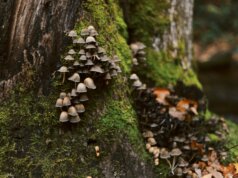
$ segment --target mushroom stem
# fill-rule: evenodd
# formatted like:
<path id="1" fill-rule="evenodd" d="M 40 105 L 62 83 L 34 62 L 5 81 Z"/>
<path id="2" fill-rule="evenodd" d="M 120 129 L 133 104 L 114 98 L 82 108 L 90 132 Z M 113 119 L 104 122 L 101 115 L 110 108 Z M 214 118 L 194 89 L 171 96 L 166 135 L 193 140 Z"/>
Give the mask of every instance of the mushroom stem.
<path id="1" fill-rule="evenodd" d="M 174 173 L 174 171 L 177 166 L 175 165 L 176 161 L 176 157 L 174 155 L 173 160 L 171 167 L 171 171 L 173 175 Z"/>
<path id="2" fill-rule="evenodd" d="M 65 79 L 65 73 L 63 73 L 63 78 L 62 83 L 64 83 Z"/>
<path id="3" fill-rule="evenodd" d="M 166 160 L 168 163 L 170 167 L 171 169 L 172 167 L 172 166 L 169 160 L 167 158 Z"/>

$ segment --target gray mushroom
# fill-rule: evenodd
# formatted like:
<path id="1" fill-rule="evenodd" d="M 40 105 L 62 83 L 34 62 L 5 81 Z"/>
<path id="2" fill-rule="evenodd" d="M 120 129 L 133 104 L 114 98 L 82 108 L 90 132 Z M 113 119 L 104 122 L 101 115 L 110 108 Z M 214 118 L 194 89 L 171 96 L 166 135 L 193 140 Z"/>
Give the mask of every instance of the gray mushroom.
<path id="1" fill-rule="evenodd" d="M 89 100 L 86 94 L 82 94 L 79 99 L 81 102 L 84 102 Z"/>
<path id="2" fill-rule="evenodd" d="M 89 27 L 88 25 L 88 29 L 87 27 L 88 31 L 95 30 L 94 26 L 90 25 Z"/>
<path id="3" fill-rule="evenodd" d="M 69 55 L 73 55 L 76 54 L 75 50 L 74 49 L 70 49 L 68 52 Z"/>
<path id="4" fill-rule="evenodd" d="M 90 70 L 92 72 L 100 73 L 104 73 L 104 70 L 100 67 L 102 66 L 97 65 L 93 66 Z"/>
<path id="5" fill-rule="evenodd" d="M 68 34 L 68 36 L 73 38 L 77 37 L 77 32 L 75 30 L 71 30 Z"/>
<path id="6" fill-rule="evenodd" d="M 171 168 L 173 174 L 174 168 L 175 170 L 176 157 L 180 156 L 182 153 L 180 149 L 179 148 L 175 148 L 171 150 L 170 155 L 173 156 L 173 160 Z"/>
<path id="7" fill-rule="evenodd" d="M 63 75 L 63 78 L 62 83 L 64 83 L 65 79 L 65 73 L 68 72 L 69 72 L 67 67 L 63 66 L 61 67 L 60 68 L 58 71 L 59 72 Z"/>
<path id="8" fill-rule="evenodd" d="M 106 80 L 111 80 L 112 79 L 110 73 L 106 73 L 105 77 L 103 78 Z"/>
<path id="9" fill-rule="evenodd" d="M 68 114 L 71 116 L 77 116 L 78 114 L 76 108 L 74 106 L 70 106 L 68 109 Z"/>
<path id="10" fill-rule="evenodd" d="M 89 34 L 89 33 L 88 29 L 82 29 L 80 35 L 81 33 L 81 36 L 85 37 L 83 36 L 88 36 Z"/>
<path id="11" fill-rule="evenodd" d="M 96 41 L 94 37 L 90 36 L 89 35 L 86 39 L 86 43 L 88 44 L 91 43 L 96 43 Z"/>
<path id="12" fill-rule="evenodd" d="M 142 86 L 142 82 L 139 80 L 135 80 L 132 85 L 132 86 L 138 88 L 136 87 L 141 87 Z"/>
<path id="13" fill-rule="evenodd" d="M 66 98 L 66 93 L 65 92 L 61 92 L 60 94 L 60 98 L 63 99 L 65 96 Z"/>
<path id="14" fill-rule="evenodd" d="M 69 121 L 68 114 L 67 112 L 63 111 L 62 111 L 60 115 L 59 121 L 61 122 L 65 122 Z"/>
<path id="15" fill-rule="evenodd" d="M 98 35 L 98 32 L 94 29 L 90 31 L 90 36 L 94 36 L 93 37 Z"/>
<path id="16" fill-rule="evenodd" d="M 88 59 L 86 63 L 85 62 L 85 66 L 93 66 L 94 64 L 91 59 Z"/>
<path id="17" fill-rule="evenodd" d="M 72 97 L 76 97 L 77 96 L 76 89 L 72 89 L 71 94 Z"/>
<path id="18" fill-rule="evenodd" d="M 96 46 L 92 44 L 88 44 L 87 46 L 86 44 L 86 49 L 95 49 L 96 47 Z"/>
<path id="19" fill-rule="evenodd" d="M 100 58 L 102 62 L 106 62 L 110 60 L 105 54 L 104 56 L 100 57 Z"/>
<path id="20" fill-rule="evenodd" d="M 131 73 L 130 79 L 133 80 L 139 80 L 139 78 L 134 72 L 132 75 Z"/>
<path id="21" fill-rule="evenodd" d="M 62 98 L 58 98 L 56 102 L 55 107 L 59 108 L 63 107 L 63 99 Z"/>
<path id="22" fill-rule="evenodd" d="M 79 50 L 78 54 L 83 55 L 85 55 L 86 54 L 84 49 L 80 49 L 80 52 Z"/>
<path id="23" fill-rule="evenodd" d="M 82 61 L 86 61 L 87 59 L 88 58 L 84 55 L 81 55 L 79 59 Z"/>
<path id="24" fill-rule="evenodd" d="M 74 59 L 71 55 L 67 55 L 64 59 L 67 61 L 73 61 Z"/>
<path id="25" fill-rule="evenodd" d="M 79 116 L 78 114 L 77 116 L 75 116 L 71 117 L 69 121 L 71 122 L 69 123 L 77 123 L 81 121 L 80 117 Z"/>
<path id="26" fill-rule="evenodd" d="M 70 106 L 71 104 L 70 98 L 67 96 L 65 98 L 64 96 L 63 102 L 63 106 Z"/>
<path id="27" fill-rule="evenodd" d="M 183 159 L 184 158 L 179 157 L 178 164 L 179 167 L 186 167 L 190 164 L 188 162 Z"/>
<path id="28" fill-rule="evenodd" d="M 75 39 L 74 39 L 73 43 L 80 44 L 81 45 L 85 44 L 85 40 L 84 39 L 80 37 L 81 38 Z"/>
<path id="29" fill-rule="evenodd" d="M 83 104 L 76 104 L 75 107 L 78 113 L 82 113 L 85 112 L 85 108 Z"/>
<path id="30" fill-rule="evenodd" d="M 74 61 L 73 66 L 80 66 L 80 63 L 78 61 Z"/>
<path id="31" fill-rule="evenodd" d="M 86 93 L 87 91 L 86 87 L 84 83 L 79 83 L 77 87 L 77 93 Z"/>
<path id="32" fill-rule="evenodd" d="M 69 80 L 76 83 L 80 82 L 80 75 L 77 73 L 75 73 L 70 77 L 67 79 Z"/>
<path id="33" fill-rule="evenodd" d="M 160 157 L 161 159 L 165 159 L 168 163 L 171 169 L 172 164 L 171 166 L 171 164 L 169 160 L 168 160 L 170 157 L 170 155 L 168 151 L 164 148 L 163 147 L 160 151 Z"/>
<path id="34" fill-rule="evenodd" d="M 84 84 L 85 84 L 87 88 L 92 89 L 96 89 L 96 85 L 94 83 L 93 79 L 89 77 L 88 77 L 84 80 Z"/>

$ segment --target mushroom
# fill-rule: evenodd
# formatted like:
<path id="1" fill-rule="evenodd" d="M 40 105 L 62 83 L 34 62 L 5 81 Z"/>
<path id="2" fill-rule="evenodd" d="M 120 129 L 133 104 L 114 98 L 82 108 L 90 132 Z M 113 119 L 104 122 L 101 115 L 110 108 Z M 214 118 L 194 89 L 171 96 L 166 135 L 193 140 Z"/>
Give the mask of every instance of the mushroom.
<path id="1" fill-rule="evenodd" d="M 67 96 L 65 98 L 64 96 L 63 102 L 63 106 L 70 106 L 71 104 L 70 98 Z"/>
<path id="2" fill-rule="evenodd" d="M 79 50 L 78 54 L 83 55 L 85 55 L 85 50 L 84 49 L 80 49 L 80 52 Z"/>
<path id="3" fill-rule="evenodd" d="M 146 143 L 146 148 L 148 151 L 151 147 L 152 146 L 148 143 Z"/>
<path id="4" fill-rule="evenodd" d="M 133 80 L 139 80 L 139 76 L 138 78 L 137 74 L 133 73 L 132 75 L 131 73 L 130 79 Z"/>
<path id="5" fill-rule="evenodd" d="M 84 102 L 89 100 L 86 94 L 82 94 L 79 99 L 81 102 Z"/>
<path id="6" fill-rule="evenodd" d="M 80 37 L 80 38 L 74 40 L 73 43 L 76 43 L 81 45 L 85 44 L 85 40 L 84 39 Z"/>
<path id="7" fill-rule="evenodd" d="M 85 84 L 87 88 L 92 89 L 96 89 L 96 85 L 94 83 L 93 79 L 89 77 L 88 77 L 84 80 L 84 84 Z"/>
<path id="8" fill-rule="evenodd" d="M 94 149 L 95 147 L 96 156 L 99 157 L 100 155 L 100 150 L 99 146 L 95 146 Z"/>
<path id="9" fill-rule="evenodd" d="M 87 46 L 86 44 L 86 49 L 95 49 L 96 47 L 96 46 L 92 44 L 88 44 Z"/>
<path id="10" fill-rule="evenodd" d="M 87 59 L 88 58 L 84 55 L 81 55 L 79 59 L 82 61 L 86 61 Z"/>
<path id="11" fill-rule="evenodd" d="M 86 63 L 85 62 L 85 66 L 93 66 L 94 64 L 91 59 L 88 59 Z"/>
<path id="12" fill-rule="evenodd" d="M 76 83 L 79 83 L 80 81 L 80 75 L 77 73 L 75 73 L 70 77 L 67 79 L 75 83 L 75 89 L 76 87 Z"/>
<path id="13" fill-rule="evenodd" d="M 71 116 L 77 116 L 78 114 L 76 108 L 74 106 L 70 106 L 68 109 L 68 114 Z"/>
<path id="14" fill-rule="evenodd" d="M 117 76 L 117 71 L 116 70 L 112 70 L 110 73 L 111 77 L 113 77 Z"/>
<path id="15" fill-rule="evenodd" d="M 77 87 L 77 93 L 86 93 L 87 91 L 87 89 L 84 83 L 79 83 Z"/>
<path id="16" fill-rule="evenodd" d="M 60 94 L 60 98 L 63 99 L 65 96 L 66 98 L 66 93 L 65 92 L 61 92 Z"/>
<path id="17" fill-rule="evenodd" d="M 146 138 L 153 137 L 154 136 L 153 132 L 149 131 L 145 131 L 144 133 L 143 131 L 143 137 Z"/>
<path id="18" fill-rule="evenodd" d="M 150 143 L 152 146 L 157 144 L 156 140 L 152 137 L 150 137 L 149 139 L 148 137 L 148 141 L 147 139 L 148 143 Z"/>
<path id="19" fill-rule="evenodd" d="M 133 82 L 132 86 L 137 88 L 142 86 L 142 82 L 139 80 L 137 80 Z"/>
<path id="20" fill-rule="evenodd" d="M 89 27 L 88 25 L 88 29 L 87 27 L 88 31 L 95 30 L 94 26 L 90 25 Z"/>
<path id="21" fill-rule="evenodd" d="M 63 67 L 59 67 L 61 68 L 57 71 L 63 74 L 63 78 L 62 83 L 64 83 L 65 79 L 65 73 L 68 72 L 69 72 L 67 67 L 65 66 L 61 66 Z"/>
<path id="22" fill-rule="evenodd" d="M 170 155 L 168 151 L 164 148 L 162 148 L 160 152 L 160 157 L 161 159 L 165 159 L 168 163 L 171 169 L 172 164 L 171 166 L 171 164 L 169 160 L 168 160 L 170 157 Z"/>
<path id="23" fill-rule="evenodd" d="M 68 52 L 69 55 L 73 55 L 76 54 L 75 50 L 74 49 L 70 49 Z"/>
<path id="24" fill-rule="evenodd" d="M 98 34 L 98 32 L 94 29 L 90 31 L 90 36 L 97 36 Z"/>
<path id="25" fill-rule="evenodd" d="M 106 52 L 104 48 L 100 47 L 98 47 L 98 54 L 105 54 Z"/>
<path id="26" fill-rule="evenodd" d="M 80 66 L 80 63 L 78 61 L 74 61 L 73 66 Z"/>
<path id="27" fill-rule="evenodd" d="M 59 108 L 63 107 L 63 99 L 59 98 L 58 98 L 56 102 L 55 107 Z"/>
<path id="28" fill-rule="evenodd" d="M 77 112 L 80 113 L 81 113 L 85 112 L 85 108 L 83 104 L 76 104 L 75 107 Z"/>
<path id="29" fill-rule="evenodd" d="M 77 123 L 81 121 L 80 117 L 78 116 L 80 115 L 77 115 L 70 118 L 70 123 Z"/>
<path id="30" fill-rule="evenodd" d="M 139 65 L 137 58 L 133 58 L 132 61 L 133 65 Z"/>
<path id="31" fill-rule="evenodd" d="M 69 121 L 68 117 L 68 113 L 66 111 L 62 111 L 60 115 L 59 121 L 61 122 L 65 122 Z"/>
<path id="32" fill-rule="evenodd" d="M 89 35 L 86 39 L 86 43 L 88 44 L 91 43 L 96 43 L 96 41 L 94 37 L 90 36 Z"/>
<path id="33" fill-rule="evenodd" d="M 115 62 L 116 63 L 121 61 L 117 55 L 114 55 L 113 58 L 113 62 Z"/>
<path id="34" fill-rule="evenodd" d="M 176 176 L 180 177 L 181 176 L 183 175 L 183 171 L 182 168 L 176 168 L 174 172 Z"/>
<path id="35" fill-rule="evenodd" d="M 173 160 L 171 168 L 173 174 L 175 168 L 177 167 L 175 165 L 176 161 L 176 157 L 180 156 L 182 153 L 180 149 L 179 148 L 175 148 L 171 150 L 170 155 L 173 156 Z"/>
<path id="36" fill-rule="evenodd" d="M 106 80 L 111 80 L 111 76 L 110 73 L 106 73 L 105 77 L 103 78 Z"/>
<path id="37" fill-rule="evenodd" d="M 71 96 L 76 97 L 77 96 L 76 89 L 72 89 L 71 94 Z"/>
<path id="38" fill-rule="evenodd" d="M 68 36 L 73 38 L 77 37 L 77 32 L 75 30 L 71 30 L 68 34 Z"/>
<path id="39" fill-rule="evenodd" d="M 155 166 L 158 166 L 159 164 L 159 159 L 157 157 L 154 161 Z"/>
<path id="40" fill-rule="evenodd" d="M 104 55 L 100 58 L 102 62 L 106 62 L 110 60 L 106 55 Z"/>
<path id="41" fill-rule="evenodd" d="M 82 29 L 80 34 L 82 35 L 80 36 L 88 36 L 89 34 L 89 33 L 88 29 Z"/>
<path id="42" fill-rule="evenodd" d="M 93 66 L 90 70 L 90 71 L 98 73 L 104 73 L 104 70 L 98 65 Z"/>
<path id="43" fill-rule="evenodd" d="M 179 167 L 186 167 L 190 164 L 188 162 L 183 159 L 184 158 L 179 157 L 178 164 Z"/>

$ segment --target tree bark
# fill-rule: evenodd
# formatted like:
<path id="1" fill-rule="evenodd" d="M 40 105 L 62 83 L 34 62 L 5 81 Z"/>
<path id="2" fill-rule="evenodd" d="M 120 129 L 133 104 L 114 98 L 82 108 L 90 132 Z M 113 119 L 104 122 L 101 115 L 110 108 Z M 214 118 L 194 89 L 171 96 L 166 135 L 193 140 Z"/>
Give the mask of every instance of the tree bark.
<path id="1" fill-rule="evenodd" d="M 84 116 L 83 124 L 77 127 L 65 125 L 59 125 L 58 121 L 48 120 L 46 118 L 58 120 L 58 113 L 54 112 L 55 95 L 49 94 L 50 88 L 51 75 L 59 65 L 59 60 L 63 50 L 69 43 L 65 37 L 65 32 L 74 28 L 75 23 L 82 23 L 82 19 L 87 19 L 103 32 L 110 31 L 110 20 L 120 27 L 125 28 L 120 20 L 121 15 L 115 16 L 118 5 L 117 1 L 107 0 L 88 1 L 86 6 L 82 6 L 83 0 L 60 0 L 56 1 L 48 0 L 0 0 L 0 82 L 0 102 L 7 98 L 11 98 L 0 107 L 0 132 L 3 136 L 0 141 L 4 144 L 0 148 L 0 171 L 5 175 L 11 175 L 15 177 L 83 177 L 87 176 L 113 178 L 111 177 L 140 178 L 163 177 L 161 172 L 156 173 L 152 162 L 145 153 L 144 144 L 138 129 L 135 114 L 128 95 L 129 86 L 125 77 L 120 77 L 109 90 L 99 91 L 89 105 L 89 113 Z M 190 66 L 191 60 L 192 9 L 193 0 L 179 1 L 171 0 L 169 14 L 170 27 L 164 31 L 162 36 L 154 38 L 153 46 L 155 50 L 170 51 L 168 46 L 172 46 L 174 57 L 181 55 Z M 130 48 L 125 42 L 125 37 L 118 35 L 115 46 L 122 45 L 116 50 L 120 51 L 124 70 L 122 76 L 128 75 L 129 59 L 123 56 Z M 33 87 L 42 88 L 43 95 L 33 97 L 26 93 L 20 97 L 11 94 L 19 84 L 27 91 Z M 104 153 L 100 159 L 88 155 L 94 154 L 91 143 L 100 145 Z M 103 17 L 91 16 L 90 9 L 94 9 L 99 14 L 104 13 Z M 181 39 L 185 49 L 185 53 L 181 53 L 178 49 Z M 103 26 L 94 20 L 97 18 L 104 18 L 108 20 L 102 19 Z M 49 100 L 47 105 L 39 101 L 43 98 Z M 108 130 L 98 137 L 97 135 L 100 130 Z M 152 40 L 155 34 L 151 34 L 149 38 L 152 47 Z M 110 44 L 111 36 L 106 36 Z M 117 34 L 121 30 L 115 27 Z M 107 12 L 107 8 L 113 11 Z M 128 5 L 125 0 L 124 5 Z M 161 0 L 164 4 L 165 0 Z M 99 127 L 96 125 L 104 125 Z"/>

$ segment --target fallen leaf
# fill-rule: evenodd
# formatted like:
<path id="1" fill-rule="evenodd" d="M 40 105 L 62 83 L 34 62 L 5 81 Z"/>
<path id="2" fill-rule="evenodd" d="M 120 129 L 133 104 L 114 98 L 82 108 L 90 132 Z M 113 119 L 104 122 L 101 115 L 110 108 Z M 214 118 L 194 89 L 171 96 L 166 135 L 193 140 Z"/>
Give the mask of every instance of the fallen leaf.
<path id="1" fill-rule="evenodd" d="M 211 173 L 203 176 L 201 177 L 203 178 L 212 178 L 212 174 Z"/>

